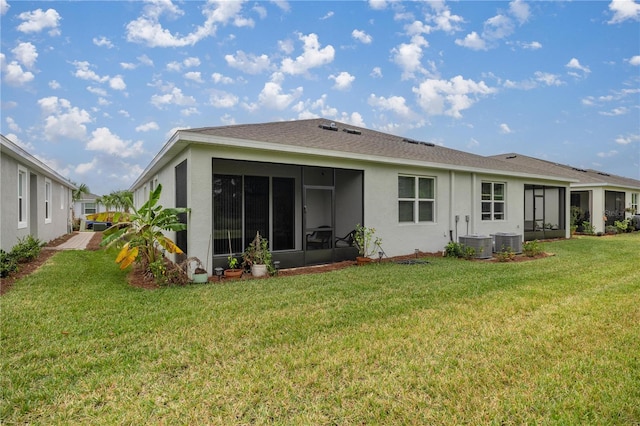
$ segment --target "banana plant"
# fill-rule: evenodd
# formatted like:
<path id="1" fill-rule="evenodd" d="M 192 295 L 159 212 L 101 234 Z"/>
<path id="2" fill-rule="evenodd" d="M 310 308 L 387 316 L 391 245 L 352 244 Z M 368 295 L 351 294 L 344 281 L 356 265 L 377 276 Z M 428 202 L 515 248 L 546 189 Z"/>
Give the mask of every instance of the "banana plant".
<path id="1" fill-rule="evenodd" d="M 150 194 L 149 199 L 137 210 L 129 200 L 129 207 L 130 211 L 126 216 L 126 221 L 119 222 L 110 228 L 104 231 L 101 246 L 110 246 L 119 242 L 124 243 L 115 260 L 123 270 L 136 261 L 141 262 L 144 268 L 147 269 L 163 256 L 159 249 L 163 249 L 170 253 L 175 253 L 179 254 L 183 252 L 171 239 L 164 235 L 163 231 L 180 231 L 186 229 L 187 224 L 180 222 L 178 214 L 190 212 L 189 208 L 164 208 L 158 203 L 163 186 L 159 184 Z"/>

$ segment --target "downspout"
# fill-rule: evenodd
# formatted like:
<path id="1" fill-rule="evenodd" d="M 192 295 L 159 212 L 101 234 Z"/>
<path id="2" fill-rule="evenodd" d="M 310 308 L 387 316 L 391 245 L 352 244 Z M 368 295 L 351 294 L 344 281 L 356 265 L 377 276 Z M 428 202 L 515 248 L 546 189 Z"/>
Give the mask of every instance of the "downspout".
<path id="1" fill-rule="evenodd" d="M 450 242 L 456 242 L 453 238 L 453 227 L 452 223 L 454 222 L 454 210 L 455 188 L 455 173 L 452 169 L 449 172 L 449 183 L 450 187 L 449 192 L 449 234 Z M 456 241 L 457 239 L 457 221 L 456 223 Z"/>

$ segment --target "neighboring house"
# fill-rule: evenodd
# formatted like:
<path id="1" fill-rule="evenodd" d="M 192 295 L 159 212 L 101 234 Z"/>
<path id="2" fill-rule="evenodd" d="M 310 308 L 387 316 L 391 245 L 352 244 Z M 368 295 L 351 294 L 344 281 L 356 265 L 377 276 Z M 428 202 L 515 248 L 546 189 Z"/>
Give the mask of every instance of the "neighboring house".
<path id="1" fill-rule="evenodd" d="M 640 196 L 640 181 L 593 170 L 588 170 L 555 163 L 514 153 L 493 156 L 515 165 L 536 169 L 543 173 L 547 173 L 564 176 L 573 180 L 570 186 L 570 206 L 580 208 L 581 214 L 580 220 L 589 221 L 594 227 L 594 232 L 605 232 L 607 226 L 613 226 L 616 221 L 621 221 L 636 214 L 640 214 L 639 206 Z M 540 227 L 541 218 L 537 217 L 526 218 L 534 221 L 532 226 Z"/>
<path id="2" fill-rule="evenodd" d="M 87 194 L 83 194 L 82 198 L 75 201 L 73 205 L 74 215 L 75 219 L 85 219 L 88 214 L 100 213 L 106 211 L 105 206 L 100 203 L 99 200 L 100 196 L 93 194 L 89 193 Z"/>
<path id="3" fill-rule="evenodd" d="M 169 140 L 131 187 L 135 205 L 140 207 L 156 184 L 164 185 L 160 203 L 166 207 L 190 207 L 187 230 L 173 235 L 178 245 L 190 256 L 197 256 L 209 265 L 209 272 L 216 266 L 225 266 L 230 249 L 235 256 L 241 253 L 258 231 L 269 239 L 274 258 L 286 267 L 323 263 L 355 258 L 355 250 L 340 240 L 360 223 L 375 228 L 387 256 L 410 254 L 416 250 L 431 252 L 443 250 L 448 242 L 457 241 L 459 236 L 476 234 L 515 233 L 523 238 L 527 205 L 524 197 L 529 189 L 539 191 L 545 200 L 545 220 L 557 224 L 548 236 L 569 237 L 569 186 L 572 179 L 499 160 L 324 119 L 305 120 L 180 130 Z"/>
<path id="4" fill-rule="evenodd" d="M 0 214 L 0 248 L 8 252 L 21 239 L 29 234 L 45 243 L 71 231 L 71 219 L 72 191 L 77 187 L 48 166 L 2 135 L 0 135 L 1 142 L 0 157 L 0 197 L 1 201 Z"/>

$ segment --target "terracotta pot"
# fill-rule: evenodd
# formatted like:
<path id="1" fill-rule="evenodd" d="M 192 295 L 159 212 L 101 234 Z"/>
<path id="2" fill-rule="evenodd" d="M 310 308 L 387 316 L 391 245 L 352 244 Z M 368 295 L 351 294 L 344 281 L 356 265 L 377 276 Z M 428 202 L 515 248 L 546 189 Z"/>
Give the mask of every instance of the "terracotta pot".
<path id="1" fill-rule="evenodd" d="M 224 274 L 225 278 L 234 279 L 239 279 L 242 275 L 244 270 L 240 269 L 225 269 Z"/>

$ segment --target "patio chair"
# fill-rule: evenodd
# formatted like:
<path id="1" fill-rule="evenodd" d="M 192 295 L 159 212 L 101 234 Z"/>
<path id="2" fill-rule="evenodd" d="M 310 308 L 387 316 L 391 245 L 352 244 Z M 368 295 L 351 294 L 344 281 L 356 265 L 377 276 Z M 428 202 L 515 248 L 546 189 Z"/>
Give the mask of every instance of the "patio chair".
<path id="1" fill-rule="evenodd" d="M 347 234 L 343 237 L 336 237 L 335 240 L 335 247 L 351 247 L 355 245 L 355 238 L 354 238 L 356 230 L 352 230 Z"/>
<path id="2" fill-rule="evenodd" d="M 331 241 L 332 231 L 329 226 L 320 226 L 319 228 L 311 233 L 306 235 L 307 249 L 326 249 L 331 248 Z M 328 228 L 330 229 L 324 230 L 322 228 Z"/>

